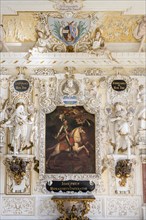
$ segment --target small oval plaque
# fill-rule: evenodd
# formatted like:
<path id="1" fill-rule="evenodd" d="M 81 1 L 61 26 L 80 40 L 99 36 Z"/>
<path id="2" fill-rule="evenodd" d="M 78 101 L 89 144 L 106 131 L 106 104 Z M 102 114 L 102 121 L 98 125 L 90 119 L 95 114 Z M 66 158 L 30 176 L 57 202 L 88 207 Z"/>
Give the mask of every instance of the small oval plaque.
<path id="1" fill-rule="evenodd" d="M 114 80 L 112 83 L 112 88 L 116 91 L 122 91 L 126 89 L 127 85 L 127 83 L 123 80 Z"/>
<path id="2" fill-rule="evenodd" d="M 14 82 L 14 89 L 19 92 L 24 92 L 28 90 L 30 85 L 28 84 L 30 83 L 26 80 L 18 80 Z"/>

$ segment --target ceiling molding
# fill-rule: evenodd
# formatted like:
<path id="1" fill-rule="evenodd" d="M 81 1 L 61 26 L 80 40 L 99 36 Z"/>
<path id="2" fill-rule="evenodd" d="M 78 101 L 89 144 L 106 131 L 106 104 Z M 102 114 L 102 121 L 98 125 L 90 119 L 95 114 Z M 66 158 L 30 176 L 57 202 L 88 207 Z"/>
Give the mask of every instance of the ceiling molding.
<path id="1" fill-rule="evenodd" d="M 145 1 L 136 1 L 132 0 L 120 1 L 104 1 L 106 0 L 98 1 L 89 1 L 89 0 L 83 2 L 84 7 L 83 5 L 82 11 L 120 11 L 124 13 L 125 14 L 135 14 L 133 15 L 139 14 L 137 15 L 145 14 Z M 34 3 L 34 1 L 30 0 L 30 1 L 19 0 L 20 3 L 18 5 L 18 1 L 6 0 L 2 0 L 1 3 L 1 13 L 6 15 L 7 14 L 17 14 L 17 12 L 22 11 L 54 11 L 54 5 L 55 3 L 51 1 L 44 1 L 46 0 L 39 1 L 35 1 L 35 4 Z"/>

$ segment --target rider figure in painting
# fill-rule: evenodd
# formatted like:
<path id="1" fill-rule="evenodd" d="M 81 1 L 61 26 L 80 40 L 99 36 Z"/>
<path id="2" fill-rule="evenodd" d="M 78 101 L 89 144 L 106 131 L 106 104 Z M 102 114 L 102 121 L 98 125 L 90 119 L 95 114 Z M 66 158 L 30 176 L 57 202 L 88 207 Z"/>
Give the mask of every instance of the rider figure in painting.
<path id="1" fill-rule="evenodd" d="M 62 125 L 60 129 L 55 138 L 58 139 L 59 139 L 59 141 L 63 140 L 65 136 L 65 140 L 66 139 L 68 146 L 69 144 L 69 149 L 72 150 L 73 142 L 74 144 L 73 138 L 70 134 L 71 132 L 69 128 L 68 121 L 65 119 L 64 114 L 60 114 L 59 118 L 62 122 Z"/>

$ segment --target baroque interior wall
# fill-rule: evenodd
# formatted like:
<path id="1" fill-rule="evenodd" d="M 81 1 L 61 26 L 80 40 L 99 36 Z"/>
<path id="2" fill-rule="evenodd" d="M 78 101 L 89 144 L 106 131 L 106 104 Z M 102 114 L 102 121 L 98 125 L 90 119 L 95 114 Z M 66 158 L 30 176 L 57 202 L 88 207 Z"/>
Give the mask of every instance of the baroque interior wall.
<path id="1" fill-rule="evenodd" d="M 16 2 L 2 1 L 2 27 L 1 47 L 0 108 L 0 165 L 0 213 L 1 219 L 45 219 L 54 220 L 60 216 L 56 204 L 50 199 L 55 195 L 95 195 L 95 201 L 91 203 L 88 215 L 91 219 L 131 219 L 139 220 L 146 219 L 145 181 L 146 141 L 146 114 L 145 65 L 145 20 L 142 1 L 138 4 L 136 13 L 136 2 L 127 1 L 127 6 L 120 2 L 120 9 L 117 2 L 99 2 L 99 6 L 96 1 L 60 1 L 56 4 L 52 1 L 43 1 L 44 5 L 40 1 L 28 4 L 22 0 L 22 5 L 16 4 Z M 55 141 L 55 136 L 59 135 L 59 125 L 62 126 L 65 120 L 70 126 L 70 121 L 75 123 L 75 128 L 83 127 L 86 142 L 81 143 L 75 142 L 73 157 L 70 162 L 77 161 L 71 170 L 67 169 L 70 164 L 64 161 L 71 157 L 68 152 L 53 151 L 49 150 L 52 143 L 60 143 Z M 49 192 L 46 188 L 46 184 L 56 180 L 67 180 L 88 181 L 95 184 L 95 188 L 92 192 L 82 193 L 58 192 L 60 193 Z M 104 3 L 108 3 L 105 10 Z M 58 164 L 61 160 L 62 167 Z"/>

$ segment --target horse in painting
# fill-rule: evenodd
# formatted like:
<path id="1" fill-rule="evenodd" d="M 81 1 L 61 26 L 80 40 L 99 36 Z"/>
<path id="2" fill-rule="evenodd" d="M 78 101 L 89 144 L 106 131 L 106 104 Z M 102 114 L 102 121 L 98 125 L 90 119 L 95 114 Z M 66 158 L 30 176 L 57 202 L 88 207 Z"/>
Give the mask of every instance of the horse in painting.
<path id="1" fill-rule="evenodd" d="M 73 144 L 71 147 L 67 142 L 63 141 L 57 144 L 53 147 L 48 150 L 49 151 L 53 149 L 53 151 L 49 156 L 48 161 L 53 157 L 61 153 L 62 152 L 66 152 L 64 151 L 69 152 L 72 148 L 72 151 L 78 153 L 82 150 L 83 150 L 83 148 L 89 157 L 89 152 L 85 145 L 82 145 L 82 136 L 80 135 L 85 134 L 85 132 L 82 127 L 78 127 L 74 129 L 73 129 L 71 133 L 70 134 L 70 138 L 71 136 L 73 140 Z"/>

